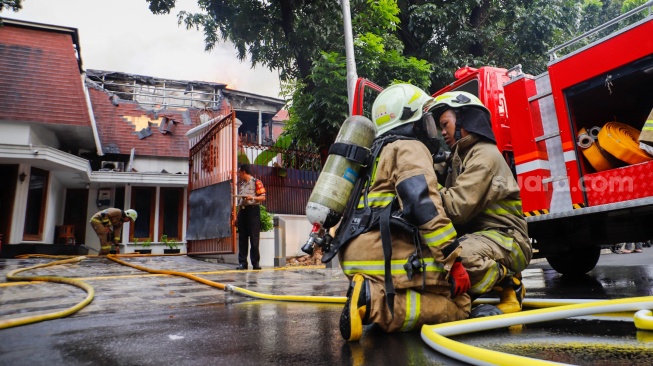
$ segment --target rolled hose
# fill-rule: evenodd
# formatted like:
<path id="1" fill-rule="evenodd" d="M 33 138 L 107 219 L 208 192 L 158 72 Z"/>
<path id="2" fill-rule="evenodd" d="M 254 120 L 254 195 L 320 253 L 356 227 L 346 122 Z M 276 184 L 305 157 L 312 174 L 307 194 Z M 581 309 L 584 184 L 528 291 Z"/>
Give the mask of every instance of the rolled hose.
<path id="1" fill-rule="evenodd" d="M 60 318 L 70 315 L 82 309 L 93 300 L 95 292 L 93 287 L 83 281 L 69 278 L 49 276 L 15 276 L 21 272 L 44 267 L 63 264 L 79 262 L 87 257 L 81 256 L 67 259 L 38 265 L 30 267 L 13 270 L 6 275 L 7 280 L 12 281 L 43 281 L 67 284 L 81 288 L 87 292 L 86 298 L 74 306 L 67 309 L 46 314 L 22 317 L 14 319 L 4 320 L 0 321 L 0 329 L 4 329 L 17 326 L 25 325 L 38 322 Z"/>
<path id="2" fill-rule="evenodd" d="M 584 128 L 580 128 L 578 135 L 578 141 L 577 143 L 581 150 L 584 156 L 593 168 L 598 172 L 611 169 L 615 167 L 609 160 L 596 141 L 596 137 L 592 134 L 598 135 L 597 129 L 601 130 L 597 127 L 592 127 L 589 132 Z"/>
<path id="3" fill-rule="evenodd" d="M 652 160 L 653 158 L 642 150 L 639 146 L 639 139 L 640 131 L 628 125 L 617 122 L 607 122 L 601 129 L 598 134 L 598 140 L 602 148 L 616 158 L 628 164 L 636 164 Z"/>
<path id="4" fill-rule="evenodd" d="M 450 357 L 469 363 L 479 365 L 561 365 L 553 362 L 499 352 L 472 346 L 452 340 L 446 337 L 503 327 L 556 320 L 579 316 L 597 314 L 630 311 L 638 311 L 635 315 L 635 325 L 640 329 L 653 330 L 653 318 L 650 311 L 644 309 L 653 309 L 653 296 L 631 298 L 589 302 L 521 312 L 481 318 L 471 319 L 435 325 L 426 325 L 422 327 L 421 334 L 423 340 L 433 349 Z"/>

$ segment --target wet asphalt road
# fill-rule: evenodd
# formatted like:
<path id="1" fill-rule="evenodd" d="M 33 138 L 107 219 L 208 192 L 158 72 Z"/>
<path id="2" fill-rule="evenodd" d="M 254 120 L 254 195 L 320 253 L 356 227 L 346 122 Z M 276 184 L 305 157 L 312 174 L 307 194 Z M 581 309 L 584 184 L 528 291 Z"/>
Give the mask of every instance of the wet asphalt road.
<path id="1" fill-rule="evenodd" d="M 175 276 L 150 274 L 103 259 L 89 258 L 79 263 L 51 267 L 25 272 L 20 275 L 45 275 L 81 278 L 96 289 L 94 301 L 79 312 L 65 318 L 0 330 L 0 365 L 350 365 L 460 365 L 464 364 L 437 353 L 422 340 L 419 332 L 386 334 L 373 328 L 367 330 L 360 342 L 345 343 L 339 334 L 338 320 L 343 305 L 257 300 Z M 638 332 L 632 322 L 585 318 L 526 325 L 522 330 L 501 329 L 455 337 L 466 343 L 526 356 L 579 365 L 653 365 L 653 338 L 649 332 Z M 528 298 L 614 299 L 624 297 L 653 295 L 653 249 L 645 248 L 642 254 L 603 254 L 597 267 L 589 275 L 576 279 L 566 278 L 553 271 L 544 260 L 533 264 L 523 273 Z M 181 256 L 132 258 L 125 260 L 150 268 L 184 271 L 218 283 L 229 284 L 266 294 L 344 296 L 348 282 L 339 270 L 310 268 L 284 270 L 232 271 L 233 265 L 210 263 Z M 83 290 L 67 285 L 51 283 L 24 284 L 2 283 L 10 270 L 52 261 L 47 259 L 2 259 L 0 266 L 0 320 L 63 309 L 81 301 L 85 295 Z"/>

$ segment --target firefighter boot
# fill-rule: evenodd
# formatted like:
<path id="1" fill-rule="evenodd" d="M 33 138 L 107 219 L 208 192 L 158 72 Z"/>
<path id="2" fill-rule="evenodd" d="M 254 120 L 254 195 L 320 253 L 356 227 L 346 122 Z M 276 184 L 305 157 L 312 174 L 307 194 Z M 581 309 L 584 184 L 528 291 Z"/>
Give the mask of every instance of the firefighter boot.
<path id="1" fill-rule="evenodd" d="M 520 278 L 520 275 L 514 275 L 509 274 L 506 268 L 501 265 L 502 278 L 493 289 L 494 290 L 500 292 L 500 301 L 497 306 L 504 314 L 519 312 L 522 308 L 522 303 L 526 291 Z"/>
<path id="2" fill-rule="evenodd" d="M 363 325 L 369 323 L 369 310 L 371 301 L 370 292 L 368 281 L 361 274 L 357 274 L 352 278 L 347 295 L 347 300 L 341 314 L 339 326 L 343 338 L 348 341 L 357 341 L 362 337 Z"/>

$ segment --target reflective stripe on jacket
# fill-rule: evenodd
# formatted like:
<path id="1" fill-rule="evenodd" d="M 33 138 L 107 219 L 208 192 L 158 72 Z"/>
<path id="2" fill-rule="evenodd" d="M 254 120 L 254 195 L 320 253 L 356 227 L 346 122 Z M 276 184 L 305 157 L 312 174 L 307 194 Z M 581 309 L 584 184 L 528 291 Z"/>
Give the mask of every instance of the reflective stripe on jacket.
<path id="1" fill-rule="evenodd" d="M 453 249 L 456 232 L 451 222 L 445 215 L 440 196 L 437 190 L 437 179 L 432 168 L 432 158 L 427 148 L 418 140 L 398 140 L 385 146 L 379 156 L 368 195 L 368 206 L 381 209 L 391 203 L 394 198 L 398 197 L 400 207 L 406 219 L 418 227 L 422 240 L 422 254 L 426 267 L 426 285 L 434 285 L 449 286 L 446 277 L 453 263 L 460 253 L 460 248 Z M 343 271 L 348 275 L 362 272 L 383 282 L 384 268 L 384 259 L 380 231 L 376 228 L 353 239 L 339 254 Z M 392 229 L 392 255 L 391 268 L 394 286 L 399 289 L 422 286 L 422 275 L 416 275 L 409 281 L 404 265 L 409 257 L 416 252 L 416 247 L 411 236 L 404 232 Z M 424 187 L 424 191 L 418 198 L 402 190 L 402 185 Z M 430 213 L 424 213 L 423 207 Z"/>
<path id="2" fill-rule="evenodd" d="M 513 238 L 525 256 L 518 261 L 531 262 L 532 250 L 527 232 L 527 224 L 522 211 L 519 187 L 507 163 L 495 145 L 472 134 L 458 141 L 450 158 L 450 167 L 444 187 L 440 191 L 446 213 L 455 226 L 459 236 L 470 233 L 478 233 L 509 249 L 513 246 Z"/>

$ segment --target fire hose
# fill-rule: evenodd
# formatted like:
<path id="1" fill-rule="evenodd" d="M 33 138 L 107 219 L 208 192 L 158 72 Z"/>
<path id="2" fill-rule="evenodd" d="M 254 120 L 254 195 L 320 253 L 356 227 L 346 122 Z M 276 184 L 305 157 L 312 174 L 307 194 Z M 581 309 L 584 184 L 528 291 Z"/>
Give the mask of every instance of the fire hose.
<path id="1" fill-rule="evenodd" d="M 598 138 L 603 148 L 614 157 L 628 164 L 636 164 L 648 161 L 653 160 L 653 157 L 645 153 L 639 146 L 639 139 L 640 131 L 628 125 L 617 122 L 608 122 L 601 129 L 598 134 Z"/>
<path id="2" fill-rule="evenodd" d="M 447 356 L 472 364 L 533 365 L 553 365 L 558 363 L 494 351 L 469 345 L 449 339 L 448 337 L 458 335 L 517 325 L 543 322 L 587 315 L 637 311 L 632 318 L 637 329 L 653 331 L 653 304 L 653 296 L 609 300 L 556 300 L 524 299 L 524 306 L 540 309 L 488 317 L 463 320 L 435 325 L 424 325 L 421 330 L 422 339 L 433 349 Z M 79 287 L 87 291 L 88 295 L 83 301 L 68 309 L 48 314 L 0 321 L 1 329 L 64 317 L 73 314 L 91 302 L 94 296 L 94 288 L 82 281 L 68 278 L 48 276 L 15 276 L 20 272 L 60 264 L 78 262 L 86 257 L 82 256 L 21 269 L 14 270 L 7 274 L 7 279 L 13 281 L 45 281 L 63 283 Z M 117 263 L 150 273 L 180 276 L 214 287 L 256 298 L 269 300 L 307 302 L 346 303 L 347 297 L 321 296 L 301 296 L 264 294 L 208 280 L 183 272 L 167 270 L 157 270 L 129 263 L 110 255 L 106 257 Z M 479 299 L 474 304 L 495 302 L 495 299 Z"/>
<path id="3" fill-rule="evenodd" d="M 87 257 L 82 256 L 76 257 L 15 270 L 9 272 L 6 276 L 8 281 L 42 281 L 53 282 L 71 285 L 81 288 L 87 292 L 86 298 L 74 306 L 63 310 L 41 315 L 21 317 L 19 318 L 0 321 L 0 329 L 2 329 L 60 318 L 70 315 L 82 309 L 93 300 L 95 292 L 94 288 L 85 282 L 78 280 L 69 278 L 50 276 L 17 276 L 16 274 L 24 271 L 56 265 L 79 262 Z"/>

